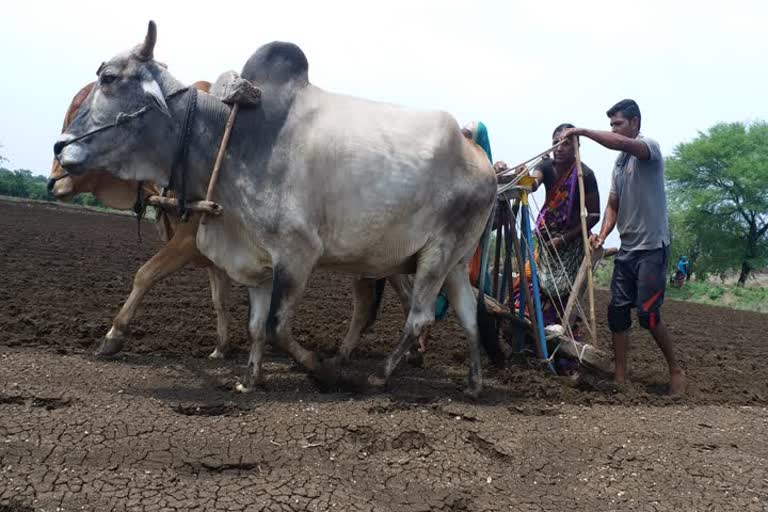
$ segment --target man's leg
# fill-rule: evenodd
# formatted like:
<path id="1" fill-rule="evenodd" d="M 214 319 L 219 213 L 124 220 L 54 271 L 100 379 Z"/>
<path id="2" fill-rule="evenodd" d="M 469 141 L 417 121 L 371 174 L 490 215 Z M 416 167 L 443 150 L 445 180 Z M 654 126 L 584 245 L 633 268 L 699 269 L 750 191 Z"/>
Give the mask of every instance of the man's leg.
<path id="1" fill-rule="evenodd" d="M 613 332 L 612 337 L 615 361 L 614 379 L 616 383 L 621 385 L 625 384 L 626 380 L 627 354 L 626 349 L 628 341 L 628 331 L 620 332 Z"/>
<path id="2" fill-rule="evenodd" d="M 669 391 L 671 395 L 679 395 L 685 393 L 686 381 L 686 376 L 684 371 L 679 365 L 676 359 L 673 344 L 665 324 L 659 319 L 654 328 L 651 329 L 651 333 L 662 352 L 668 364 L 670 375 L 670 387 Z"/>
<path id="3" fill-rule="evenodd" d="M 645 251 L 638 264 L 638 292 L 637 299 L 638 319 L 641 326 L 649 330 L 664 356 L 669 367 L 670 379 L 670 394 L 677 395 L 685 392 L 686 380 L 685 373 L 678 363 L 676 358 L 673 344 L 668 331 L 660 316 L 660 309 L 663 302 L 666 283 L 666 263 L 669 249 L 665 247 L 654 251 Z"/>
<path id="4" fill-rule="evenodd" d="M 627 360 L 627 351 L 628 333 L 631 326 L 631 308 L 635 302 L 636 292 L 636 280 L 632 260 L 632 254 L 621 249 L 614 259 L 614 266 L 611 284 L 611 300 L 608 307 L 608 322 L 612 335 L 615 359 L 615 381 L 619 384 L 624 384 L 626 380 Z"/>

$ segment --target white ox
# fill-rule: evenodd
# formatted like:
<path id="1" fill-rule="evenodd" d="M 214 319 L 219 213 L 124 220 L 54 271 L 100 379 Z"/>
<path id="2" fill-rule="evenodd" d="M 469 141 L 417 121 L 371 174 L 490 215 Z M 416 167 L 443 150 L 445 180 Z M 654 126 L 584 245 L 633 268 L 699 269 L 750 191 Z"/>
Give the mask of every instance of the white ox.
<path id="1" fill-rule="evenodd" d="M 444 112 L 422 112 L 324 91 L 308 82 L 308 63 L 303 52 L 294 44 L 277 42 L 260 47 L 245 64 L 241 76 L 257 85 L 263 93 L 260 106 L 241 110 L 234 127 L 213 199 L 224 206 L 224 213 L 198 228 L 197 249 L 233 279 L 248 286 L 251 303 L 250 329 L 252 344 L 244 390 L 260 379 L 264 341 L 268 339 L 290 353 L 299 363 L 321 379 L 333 380 L 336 371 L 291 338 L 291 318 L 311 273 L 317 268 L 349 273 L 365 281 L 401 273 L 415 273 L 410 309 L 400 341 L 380 372 L 368 378 L 371 385 L 384 385 L 404 354 L 433 319 L 436 296 L 443 287 L 466 332 L 470 359 L 468 394 L 476 396 L 482 388 L 479 342 L 495 345 L 495 330 L 486 317 L 482 293 L 475 302 L 465 266 L 492 213 L 496 191 L 495 173 L 482 150 L 463 136 L 455 120 Z M 151 21 L 144 43 L 104 63 L 98 70 L 99 81 L 53 149 L 62 166 L 74 175 L 93 169 L 106 169 L 123 179 L 154 181 L 172 187 L 180 197 L 204 197 L 218 144 L 230 109 L 215 98 L 186 88 L 152 57 L 157 31 Z M 166 142 L 175 138 L 181 141 L 178 148 Z M 184 176 L 169 170 L 184 167 Z"/>

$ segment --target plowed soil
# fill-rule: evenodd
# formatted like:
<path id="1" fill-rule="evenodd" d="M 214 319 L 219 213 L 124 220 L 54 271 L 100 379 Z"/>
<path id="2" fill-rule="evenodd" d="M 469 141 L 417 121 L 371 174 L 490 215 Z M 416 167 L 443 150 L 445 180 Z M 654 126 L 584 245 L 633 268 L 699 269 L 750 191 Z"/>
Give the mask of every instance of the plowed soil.
<path id="1" fill-rule="evenodd" d="M 467 373 L 463 333 L 452 315 L 435 327 L 423 368 L 400 367 L 385 393 L 366 390 L 323 392 L 284 355 L 268 351 L 266 388 L 241 396 L 230 389 L 245 365 L 247 300 L 243 287 L 233 290 L 231 331 L 238 350 L 226 361 L 206 360 L 216 341 L 215 317 L 204 270 L 183 269 L 149 293 L 135 321 L 124 353 L 110 360 L 91 355 L 130 290 L 134 272 L 160 247 L 153 225 L 143 222 L 144 243 L 137 242 L 135 220 L 122 216 L 0 201 L 0 511 L 61 510 L 115 511 L 262 510 L 481 511 L 768 510 L 768 315 L 670 301 L 662 309 L 691 382 L 686 397 L 665 398 L 666 367 L 650 336 L 640 330 L 632 331 L 631 385 L 618 391 L 601 375 L 584 374 L 578 379 L 557 378 L 523 365 L 496 371 L 485 364 L 486 390 L 477 402 L 466 401 L 460 393 Z M 344 335 L 351 313 L 350 279 L 344 275 L 316 274 L 297 314 L 294 333 L 303 344 L 331 354 Z M 390 289 L 374 332 L 363 339 L 347 372 L 354 379 L 376 368 L 396 342 L 404 317 Z M 598 293 L 599 342 L 608 347 L 608 330 L 603 317 L 607 295 Z"/>

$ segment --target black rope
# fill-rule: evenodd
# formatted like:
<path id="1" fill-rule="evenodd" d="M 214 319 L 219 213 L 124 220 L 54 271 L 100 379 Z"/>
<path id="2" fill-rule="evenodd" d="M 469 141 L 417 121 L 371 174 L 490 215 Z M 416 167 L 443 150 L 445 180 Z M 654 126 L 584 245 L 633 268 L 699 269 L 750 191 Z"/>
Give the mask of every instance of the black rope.
<path id="1" fill-rule="evenodd" d="M 146 203 L 142 194 L 143 182 L 139 180 L 137 187 L 137 195 L 136 200 L 133 207 L 133 210 L 136 215 L 137 221 L 137 235 L 139 244 L 143 243 L 142 242 L 141 231 L 141 222 L 145 214 L 146 208 Z"/>
<path id="2" fill-rule="evenodd" d="M 54 155 L 57 161 L 60 163 L 59 156 L 60 152 L 67 146 L 106 130 L 113 128 L 130 121 L 136 119 L 154 108 L 153 106 L 147 105 L 130 114 L 126 114 L 121 112 L 117 115 L 115 121 L 112 123 L 98 127 L 86 133 L 67 141 L 60 145 L 58 152 Z M 168 95 L 165 99 L 168 100 L 188 90 L 188 88 L 184 88 L 176 91 Z"/>
<path id="3" fill-rule="evenodd" d="M 181 221 L 185 223 L 188 217 L 188 212 L 186 206 L 186 184 L 184 168 L 187 158 L 190 137 L 197 104 L 197 89 L 189 86 L 188 90 L 190 94 L 188 100 L 184 119 L 180 130 L 174 158 L 171 171 L 171 177 L 169 187 L 176 193 Z"/>

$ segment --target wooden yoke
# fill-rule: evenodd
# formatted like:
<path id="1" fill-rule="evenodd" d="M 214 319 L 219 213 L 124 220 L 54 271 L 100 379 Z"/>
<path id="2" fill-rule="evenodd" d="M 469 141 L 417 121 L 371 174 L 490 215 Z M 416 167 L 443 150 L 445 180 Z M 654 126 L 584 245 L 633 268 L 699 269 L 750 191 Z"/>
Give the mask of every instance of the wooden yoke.
<path id="1" fill-rule="evenodd" d="M 223 156 L 227 148 L 232 128 L 241 104 L 247 106 L 255 106 L 260 103 L 261 91 L 249 81 L 240 77 L 237 77 L 224 86 L 223 102 L 232 105 L 232 108 L 228 118 L 223 136 L 221 141 L 208 187 L 205 200 L 206 203 L 212 203 L 212 196 L 218 176 Z M 201 223 L 205 224 L 207 220 L 206 212 L 204 211 L 201 217 Z"/>

